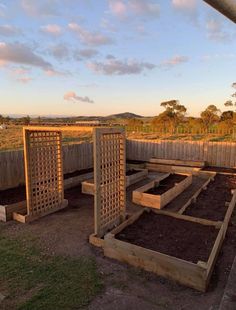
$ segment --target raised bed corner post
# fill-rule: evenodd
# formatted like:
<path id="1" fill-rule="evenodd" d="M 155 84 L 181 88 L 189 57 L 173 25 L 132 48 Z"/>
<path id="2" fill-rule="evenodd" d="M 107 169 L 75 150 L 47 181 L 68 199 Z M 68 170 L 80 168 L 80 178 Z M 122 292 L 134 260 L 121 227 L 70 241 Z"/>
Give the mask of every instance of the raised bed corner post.
<path id="1" fill-rule="evenodd" d="M 68 205 L 68 201 L 64 199 L 63 167 L 62 144 L 62 135 L 61 131 L 54 128 L 50 130 L 46 127 L 33 129 L 29 128 L 23 128 L 24 148 L 25 176 L 26 184 L 27 214 L 14 213 L 13 218 L 23 223 L 28 222 L 66 207 Z"/>
<path id="2" fill-rule="evenodd" d="M 95 128 L 93 133 L 94 141 L 94 173 L 95 195 L 94 199 L 95 207 L 95 212 L 94 216 L 95 222 L 95 235 L 100 238 L 104 236 L 108 231 L 125 220 L 126 212 L 126 158 L 125 133 L 124 129 L 116 128 Z"/>

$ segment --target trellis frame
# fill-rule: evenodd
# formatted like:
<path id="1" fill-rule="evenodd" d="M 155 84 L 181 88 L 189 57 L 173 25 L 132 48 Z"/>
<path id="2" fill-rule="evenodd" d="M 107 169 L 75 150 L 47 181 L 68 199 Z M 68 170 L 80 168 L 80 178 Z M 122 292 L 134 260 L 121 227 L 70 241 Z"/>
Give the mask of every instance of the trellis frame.
<path id="1" fill-rule="evenodd" d="M 27 214 L 13 213 L 13 219 L 14 219 L 23 223 L 29 222 L 41 217 L 57 211 L 68 206 L 68 201 L 64 199 L 63 161 L 62 154 L 62 131 L 92 131 L 93 127 L 66 126 L 62 127 L 31 126 L 23 127 L 24 153 L 26 189 L 27 207 Z"/>
<path id="2" fill-rule="evenodd" d="M 91 243 L 94 243 L 93 237 L 101 238 L 111 229 L 125 220 L 126 212 L 126 154 L 125 131 L 124 129 L 116 128 L 95 128 L 93 133 L 94 143 L 94 173 L 95 195 L 94 199 L 95 207 L 94 217 L 95 223 L 95 233 L 90 238 Z"/>

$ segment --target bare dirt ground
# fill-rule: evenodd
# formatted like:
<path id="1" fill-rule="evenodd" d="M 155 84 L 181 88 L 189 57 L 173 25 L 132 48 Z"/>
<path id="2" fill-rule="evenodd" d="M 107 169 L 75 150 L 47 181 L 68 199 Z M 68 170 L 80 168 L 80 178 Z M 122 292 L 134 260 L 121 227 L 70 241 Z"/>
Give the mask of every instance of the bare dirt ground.
<path id="1" fill-rule="evenodd" d="M 92 256 L 96 258 L 97 264 L 104 283 L 104 289 L 103 293 L 95 298 L 87 309 L 92 310 L 121 310 L 125 309 L 134 310 L 155 310 L 159 309 L 178 310 L 183 310 L 187 309 L 196 310 L 213 310 L 218 308 L 236 251 L 236 214 L 233 216 L 224 245 L 217 261 L 216 267 L 207 293 L 201 293 L 185 287 L 157 276 L 104 257 L 102 250 L 94 247 L 88 243 L 88 237 L 93 231 L 93 197 L 87 195 L 81 194 L 81 188 L 77 188 L 66 191 L 66 197 L 69 198 L 69 208 L 41 219 L 31 224 L 24 225 L 16 222 L 0 223 L 7 235 L 12 236 L 23 237 L 29 235 L 37 239 L 45 253 L 62 255 L 74 257 L 87 256 Z M 139 210 L 139 207 L 131 203 L 131 191 L 141 186 L 144 181 L 128 188 L 128 211 L 133 212 Z"/>

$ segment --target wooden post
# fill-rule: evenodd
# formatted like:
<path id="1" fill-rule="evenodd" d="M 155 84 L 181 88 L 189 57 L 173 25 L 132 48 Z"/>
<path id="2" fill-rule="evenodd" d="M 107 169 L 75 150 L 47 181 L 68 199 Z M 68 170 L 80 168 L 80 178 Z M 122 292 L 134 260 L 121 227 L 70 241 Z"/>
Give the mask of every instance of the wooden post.
<path id="1" fill-rule="evenodd" d="M 121 223 L 125 219 L 126 209 L 126 162 L 125 139 L 125 133 L 124 129 L 114 128 L 96 128 L 94 131 L 94 173 L 95 195 L 95 235 L 102 238 L 108 230 Z"/>

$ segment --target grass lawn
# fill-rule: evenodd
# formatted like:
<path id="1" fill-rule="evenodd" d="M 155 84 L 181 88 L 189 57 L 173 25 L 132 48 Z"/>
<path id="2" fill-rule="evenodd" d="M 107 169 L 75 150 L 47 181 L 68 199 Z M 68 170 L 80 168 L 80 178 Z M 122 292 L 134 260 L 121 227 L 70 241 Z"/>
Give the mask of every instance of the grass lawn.
<path id="1" fill-rule="evenodd" d="M 4 130 L 0 130 L 0 151 L 10 150 L 21 149 L 23 148 L 23 132 L 22 128 L 23 126 L 18 125 L 16 126 L 12 125 L 7 127 L 8 128 Z M 91 142 L 92 140 L 92 134 L 89 132 L 73 132 L 67 131 L 62 133 L 63 140 L 63 144 L 79 143 L 84 142 Z"/>
<path id="2" fill-rule="evenodd" d="M 87 305 L 102 289 L 103 285 L 99 274 L 96 265 L 94 258 L 88 257 L 83 257 L 76 259 L 59 256 L 49 256 L 42 253 L 35 240 L 31 240 L 27 238 L 19 240 L 7 237 L 0 231 L 0 292 L 6 297 L 0 305 L 0 309 L 18 309 L 22 310 L 31 309 L 37 310 L 42 309 L 52 310 L 59 309 L 77 309 Z"/>

